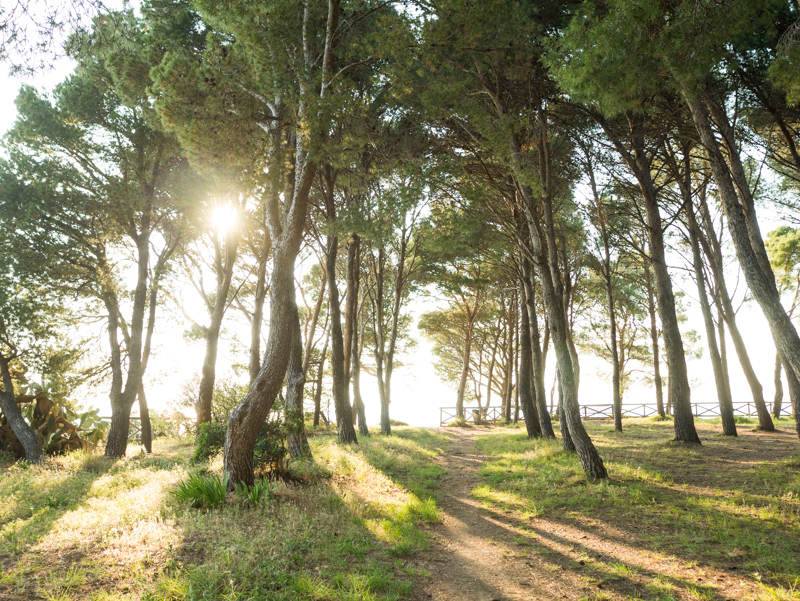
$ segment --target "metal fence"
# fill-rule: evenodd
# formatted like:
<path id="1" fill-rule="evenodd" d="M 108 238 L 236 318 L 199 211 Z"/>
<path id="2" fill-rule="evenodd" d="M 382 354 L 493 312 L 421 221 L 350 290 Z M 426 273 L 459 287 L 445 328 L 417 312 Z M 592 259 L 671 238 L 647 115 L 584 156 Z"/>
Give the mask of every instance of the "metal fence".
<path id="1" fill-rule="evenodd" d="M 503 420 L 503 408 L 498 406 L 481 409 L 477 407 L 464 407 L 464 419 L 466 423 L 475 423 L 480 422 L 491 423 Z M 607 419 L 613 417 L 613 404 L 587 404 L 579 406 L 582 419 Z M 622 406 L 622 415 L 629 417 L 648 417 L 657 415 L 657 405 L 653 403 L 642 403 L 640 404 L 626 404 Z M 694 416 L 700 418 L 711 418 L 720 416 L 719 404 L 711 402 L 706 403 L 691 403 Z M 757 417 L 755 403 L 750 402 L 739 402 L 733 404 L 734 414 L 738 416 Z M 440 407 L 440 425 L 445 426 L 456 421 L 458 417 L 457 407 Z M 791 405 L 787 403 L 782 406 L 781 417 L 791 417 Z M 767 408 L 772 413 L 773 402 L 766 402 Z"/>

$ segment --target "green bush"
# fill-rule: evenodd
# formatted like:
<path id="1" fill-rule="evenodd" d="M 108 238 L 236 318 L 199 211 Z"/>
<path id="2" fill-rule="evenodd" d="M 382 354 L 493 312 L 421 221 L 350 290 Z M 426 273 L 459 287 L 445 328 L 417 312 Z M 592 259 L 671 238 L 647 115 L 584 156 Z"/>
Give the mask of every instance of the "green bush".
<path id="1" fill-rule="evenodd" d="M 221 423 L 213 422 L 199 424 L 196 440 L 196 446 L 192 461 L 205 461 L 220 451 L 224 447 L 226 432 L 226 425 Z"/>
<path id="2" fill-rule="evenodd" d="M 186 480 L 180 483 L 178 487 L 172 494 L 179 500 L 188 502 L 192 507 L 199 508 L 216 508 L 222 506 L 225 501 L 227 493 L 226 491 L 228 479 L 227 473 L 221 480 L 218 476 L 204 476 L 195 472 Z"/>
<path id="3" fill-rule="evenodd" d="M 254 468 L 266 468 L 272 471 L 284 472 L 285 468 L 284 462 L 288 452 L 285 446 L 285 431 L 283 423 L 278 420 L 273 420 L 262 425 L 259 431 L 254 450 Z M 208 422 L 200 425 L 197 437 L 193 461 L 198 462 L 206 461 L 220 451 L 224 446 L 226 434 L 226 425 L 214 422 Z"/>
<path id="4" fill-rule="evenodd" d="M 259 431 L 254 450 L 254 468 L 264 467 L 277 472 L 281 472 L 285 471 L 285 467 L 284 462 L 288 452 L 285 446 L 285 433 L 284 424 L 277 420 L 264 423 Z"/>

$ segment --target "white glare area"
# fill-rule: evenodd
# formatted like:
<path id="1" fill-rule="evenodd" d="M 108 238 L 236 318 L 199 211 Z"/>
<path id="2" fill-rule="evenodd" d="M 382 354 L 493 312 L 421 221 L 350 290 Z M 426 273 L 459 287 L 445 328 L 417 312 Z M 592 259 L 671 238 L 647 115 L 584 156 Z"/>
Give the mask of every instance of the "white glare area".
<path id="1" fill-rule="evenodd" d="M 236 208 L 229 204 L 217 206 L 213 211 L 211 217 L 211 227 L 218 232 L 223 233 L 229 232 L 236 227 L 238 220 L 238 216 Z"/>

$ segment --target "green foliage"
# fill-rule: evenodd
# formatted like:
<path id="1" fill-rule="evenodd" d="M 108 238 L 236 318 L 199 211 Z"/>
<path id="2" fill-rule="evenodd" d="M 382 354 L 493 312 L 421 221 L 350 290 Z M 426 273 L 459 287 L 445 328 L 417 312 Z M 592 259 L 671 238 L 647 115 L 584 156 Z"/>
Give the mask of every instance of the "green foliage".
<path id="1" fill-rule="evenodd" d="M 267 478 L 261 478 L 254 481 L 254 485 L 250 486 L 244 483 L 237 483 L 235 486 L 235 491 L 241 502 L 254 508 L 262 505 L 268 503 L 271 498 L 274 487 Z"/>
<path id="2" fill-rule="evenodd" d="M 199 473 L 192 473 L 188 479 L 180 483 L 177 489 L 172 493 L 176 499 L 189 503 L 191 507 L 198 508 L 219 508 L 224 504 L 227 496 L 227 486 L 228 478 L 227 474 L 222 478 L 215 475 L 203 475 Z"/>
<path id="3" fill-rule="evenodd" d="M 205 461 L 218 453 L 223 448 L 225 441 L 226 429 L 226 425 L 218 422 L 208 422 L 199 425 L 197 434 L 195 451 L 193 457 L 193 461 Z"/>

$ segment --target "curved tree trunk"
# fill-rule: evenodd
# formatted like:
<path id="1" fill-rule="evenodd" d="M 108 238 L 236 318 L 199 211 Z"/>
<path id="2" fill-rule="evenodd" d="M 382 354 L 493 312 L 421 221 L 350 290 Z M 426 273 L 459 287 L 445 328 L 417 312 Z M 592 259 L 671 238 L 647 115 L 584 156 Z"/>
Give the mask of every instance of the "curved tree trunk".
<path id="1" fill-rule="evenodd" d="M 16 402 L 16 398 L 9 366 L 9 359 L 0 354 L 0 374 L 2 378 L 3 390 L 0 390 L 0 408 L 14 434 L 22 446 L 25 453 L 25 459 L 32 463 L 39 463 L 43 458 L 42 444 L 37 435 L 23 417 L 19 406 Z"/>

